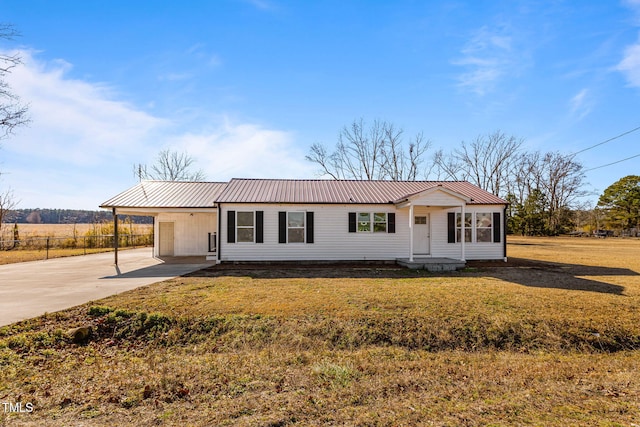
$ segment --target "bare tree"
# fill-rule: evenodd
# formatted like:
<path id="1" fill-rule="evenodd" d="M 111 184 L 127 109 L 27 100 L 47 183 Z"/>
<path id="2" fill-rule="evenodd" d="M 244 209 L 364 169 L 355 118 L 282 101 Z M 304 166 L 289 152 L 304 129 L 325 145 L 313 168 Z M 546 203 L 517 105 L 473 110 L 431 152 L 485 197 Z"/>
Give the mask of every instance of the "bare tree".
<path id="1" fill-rule="evenodd" d="M 168 181 L 204 181 L 207 177 L 202 169 L 195 171 L 191 170 L 191 166 L 195 163 L 195 159 L 185 152 L 178 152 L 167 149 L 159 152 L 156 158 L 156 162 L 150 166 L 150 170 L 146 165 L 140 164 L 134 165 L 134 173 L 140 180 L 144 179 L 148 179 Z"/>
<path id="2" fill-rule="evenodd" d="M 430 142 L 425 140 L 422 134 L 418 134 L 405 146 L 403 139 L 404 130 L 389 122 L 376 120 L 368 128 L 363 119 L 353 121 L 349 126 L 344 126 L 338 136 L 338 140 L 334 152 L 329 152 L 323 144 L 316 143 L 311 146 L 310 153 L 304 158 L 320 166 L 320 175 L 326 175 L 334 179 L 345 179 L 368 180 L 387 179 L 396 181 L 403 180 L 416 180 L 421 170 L 424 155 L 430 146 Z"/>
<path id="3" fill-rule="evenodd" d="M 460 180 L 465 181 L 469 179 L 468 172 L 464 169 L 463 165 L 456 156 L 450 154 L 446 154 L 441 148 L 432 155 L 432 166 L 429 172 L 429 176 L 435 175 L 435 180 Z"/>
<path id="4" fill-rule="evenodd" d="M 16 207 L 17 203 L 16 199 L 12 190 L 8 189 L 9 190 L 3 190 L 0 194 L 0 235 L 1 237 L 2 228 L 6 219 L 8 213 Z"/>
<path id="5" fill-rule="evenodd" d="M 5 79 L 12 69 L 21 64 L 21 60 L 20 56 L 16 54 L 12 55 L 0 54 L 0 140 L 4 139 L 13 132 L 16 127 L 27 124 L 29 120 L 27 116 L 27 107 L 20 104 L 18 96 L 14 94 Z M 11 189 L 0 189 L 0 228 L 7 213 L 17 205 L 16 199 Z M 13 40 L 18 34 L 12 25 L 0 23 L 0 39 Z"/>
<path id="6" fill-rule="evenodd" d="M 589 194 L 584 189 L 584 175 L 582 165 L 571 156 L 556 152 L 550 152 L 543 154 L 539 152 L 525 152 L 519 154 L 514 160 L 510 169 L 510 178 L 507 182 L 507 190 L 510 202 L 521 210 L 513 215 L 522 217 L 530 214 L 524 207 L 531 205 L 531 199 L 543 201 L 544 215 L 544 232 L 548 234 L 557 234 L 567 230 L 571 219 L 568 214 L 570 209 L 579 207 L 581 198 Z"/>
<path id="7" fill-rule="evenodd" d="M 583 189 L 584 181 L 584 177 L 583 166 L 578 162 L 574 160 L 574 156 L 562 154 L 558 152 L 551 152 L 545 154 L 541 161 L 540 178 L 542 190 L 546 195 L 548 202 L 548 225 L 549 231 L 553 234 L 561 233 L 563 220 L 562 215 L 580 199 L 589 193 Z"/>
<path id="8" fill-rule="evenodd" d="M 535 190 L 541 188 L 541 181 L 542 177 L 539 172 L 541 169 L 540 160 L 541 162 L 541 156 L 540 152 L 522 152 L 517 154 L 511 163 L 509 174 L 509 178 L 506 182 L 506 193 L 514 196 L 518 202 L 522 202 Z"/>
<path id="9" fill-rule="evenodd" d="M 434 157 L 437 174 L 442 175 L 447 179 L 468 180 L 485 190 L 499 196 L 505 196 L 509 185 L 510 171 L 524 141 L 513 136 L 509 136 L 498 130 L 492 133 L 477 136 L 475 140 L 470 143 L 462 142 L 460 148 L 454 150 L 451 154 L 446 155 L 440 150 Z"/>
<path id="10" fill-rule="evenodd" d="M 28 108 L 20 103 L 18 96 L 14 94 L 5 79 L 6 75 L 10 73 L 12 69 L 21 64 L 21 57 L 16 54 L 12 55 L 0 54 L 0 140 L 11 134 L 16 127 L 23 125 L 29 122 L 27 115 Z M 0 39 L 13 40 L 18 34 L 12 25 L 0 23 Z"/>

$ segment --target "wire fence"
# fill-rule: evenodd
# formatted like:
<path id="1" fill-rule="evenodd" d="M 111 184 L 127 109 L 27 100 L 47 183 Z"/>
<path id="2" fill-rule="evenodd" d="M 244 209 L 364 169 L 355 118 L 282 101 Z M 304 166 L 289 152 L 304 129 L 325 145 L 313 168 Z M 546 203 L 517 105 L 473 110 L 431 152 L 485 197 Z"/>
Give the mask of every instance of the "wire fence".
<path id="1" fill-rule="evenodd" d="M 0 257 L 5 258 L 14 257 L 18 259 L 25 257 L 27 253 L 36 254 L 28 257 L 34 259 L 47 259 L 54 257 L 77 255 L 114 250 L 115 237 L 112 233 L 104 235 L 73 236 L 65 237 L 28 237 L 17 240 L 9 239 L 0 239 Z M 153 234 L 118 234 L 118 248 L 133 248 L 153 245 Z"/>

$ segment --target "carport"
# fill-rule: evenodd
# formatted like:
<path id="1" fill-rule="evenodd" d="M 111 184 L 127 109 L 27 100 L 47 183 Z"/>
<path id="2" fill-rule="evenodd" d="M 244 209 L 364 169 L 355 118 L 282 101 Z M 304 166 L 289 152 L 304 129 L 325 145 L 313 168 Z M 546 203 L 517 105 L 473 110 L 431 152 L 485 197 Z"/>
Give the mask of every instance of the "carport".
<path id="1" fill-rule="evenodd" d="M 111 210 L 114 216 L 114 229 L 117 234 L 118 215 L 152 216 L 154 220 L 154 240 L 153 257 L 164 257 L 203 256 L 210 260 L 216 260 L 218 223 L 218 213 L 214 201 L 226 184 L 222 183 L 199 182 L 153 181 L 141 181 L 139 184 L 102 203 L 100 207 Z M 115 241 L 115 264 L 118 264 L 117 236 Z"/>

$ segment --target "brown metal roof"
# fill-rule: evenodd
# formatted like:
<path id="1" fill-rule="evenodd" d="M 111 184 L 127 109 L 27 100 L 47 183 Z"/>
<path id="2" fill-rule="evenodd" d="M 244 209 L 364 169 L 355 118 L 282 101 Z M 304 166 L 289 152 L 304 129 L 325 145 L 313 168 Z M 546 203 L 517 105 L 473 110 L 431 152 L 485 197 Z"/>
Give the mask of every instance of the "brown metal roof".
<path id="1" fill-rule="evenodd" d="M 218 182 L 191 182 L 169 181 L 143 181 L 136 185 L 101 204 L 100 208 L 171 208 L 175 207 L 184 208 L 198 208 L 213 207 L 215 200 L 227 184 Z"/>
<path id="2" fill-rule="evenodd" d="M 225 203 L 308 203 L 347 204 L 351 203 L 366 204 L 380 204 L 397 202 L 416 194 L 434 187 L 441 186 L 471 199 L 470 204 L 507 204 L 506 201 L 466 181 L 367 181 L 345 180 L 292 180 L 270 179 L 232 179 L 217 197 L 216 202 Z"/>

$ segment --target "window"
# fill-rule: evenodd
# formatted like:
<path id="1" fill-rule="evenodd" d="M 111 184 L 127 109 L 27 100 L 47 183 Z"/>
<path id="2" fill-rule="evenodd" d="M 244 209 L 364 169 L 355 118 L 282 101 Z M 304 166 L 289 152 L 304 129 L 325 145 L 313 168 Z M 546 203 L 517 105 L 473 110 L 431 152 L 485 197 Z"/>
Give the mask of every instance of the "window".
<path id="1" fill-rule="evenodd" d="M 237 212 L 236 228 L 237 232 L 237 242 L 247 242 L 254 243 L 255 231 L 254 212 Z"/>
<path id="2" fill-rule="evenodd" d="M 472 242 L 472 213 L 465 213 L 465 242 Z M 461 213 L 456 213 L 456 242 L 461 242 L 461 234 L 462 230 L 461 217 Z"/>
<path id="3" fill-rule="evenodd" d="M 417 225 L 426 225 L 427 223 L 427 217 L 425 216 L 415 216 L 414 220 L 414 224 Z"/>
<path id="4" fill-rule="evenodd" d="M 305 243 L 305 212 L 288 212 L 287 225 L 287 231 L 288 243 Z"/>
<path id="5" fill-rule="evenodd" d="M 360 232 L 370 232 L 371 230 L 371 214 L 369 213 L 358 213 L 358 220 L 357 231 Z"/>
<path id="6" fill-rule="evenodd" d="M 472 217 L 472 213 L 465 213 L 465 241 L 479 243 L 500 243 L 502 239 L 501 212 L 475 212 Z M 461 240 L 461 230 L 462 226 L 460 213 L 449 212 L 447 215 L 447 239 L 448 243 L 459 243 Z"/>
<path id="7" fill-rule="evenodd" d="M 382 232 L 386 233 L 387 231 L 387 214 L 385 213 L 374 213 L 374 224 L 373 231 L 376 232 Z"/>
<path id="8" fill-rule="evenodd" d="M 357 214 L 357 232 L 376 232 L 387 233 L 388 229 L 388 213 L 371 213 L 367 212 L 365 213 L 361 212 Z"/>
<path id="9" fill-rule="evenodd" d="M 476 242 L 492 242 L 492 213 L 476 213 Z"/>

